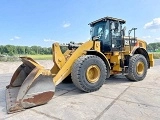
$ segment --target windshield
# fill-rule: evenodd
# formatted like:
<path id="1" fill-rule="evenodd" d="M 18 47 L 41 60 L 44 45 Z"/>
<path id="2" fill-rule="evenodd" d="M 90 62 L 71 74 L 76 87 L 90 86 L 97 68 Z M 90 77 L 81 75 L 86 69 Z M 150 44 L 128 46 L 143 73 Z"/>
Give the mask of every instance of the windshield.
<path id="1" fill-rule="evenodd" d="M 108 24 L 105 24 L 108 22 L 98 22 L 100 23 L 96 23 L 92 28 L 91 35 L 91 37 L 95 37 L 95 36 L 99 37 L 100 40 L 108 38 L 107 37 L 109 32 L 108 28 Z"/>

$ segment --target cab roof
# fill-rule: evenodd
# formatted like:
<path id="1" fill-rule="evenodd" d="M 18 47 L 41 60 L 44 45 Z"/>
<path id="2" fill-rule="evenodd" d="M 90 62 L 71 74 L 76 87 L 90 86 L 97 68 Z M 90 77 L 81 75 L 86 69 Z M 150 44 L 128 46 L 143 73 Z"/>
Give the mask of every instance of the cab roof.
<path id="1" fill-rule="evenodd" d="M 127 22 L 126 21 L 121 19 L 110 17 L 106 16 L 108 17 L 101 18 L 88 24 L 88 25 L 92 26 L 97 23 L 103 21 L 111 20 L 112 21 L 118 21 L 123 24 Z"/>

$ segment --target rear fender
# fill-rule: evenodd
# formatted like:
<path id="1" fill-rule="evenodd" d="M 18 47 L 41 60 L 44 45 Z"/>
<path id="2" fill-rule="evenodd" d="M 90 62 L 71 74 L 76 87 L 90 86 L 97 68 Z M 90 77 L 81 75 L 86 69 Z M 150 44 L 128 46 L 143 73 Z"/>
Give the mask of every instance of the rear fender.
<path id="1" fill-rule="evenodd" d="M 144 48 L 140 47 L 134 47 L 130 54 L 130 56 L 133 56 L 135 54 L 142 54 L 146 59 L 148 64 L 148 68 L 149 68 L 153 66 L 153 61 L 154 63 L 153 57 L 149 57 L 149 54 L 148 53 Z M 151 56 L 151 55 L 150 54 L 150 56 Z"/>

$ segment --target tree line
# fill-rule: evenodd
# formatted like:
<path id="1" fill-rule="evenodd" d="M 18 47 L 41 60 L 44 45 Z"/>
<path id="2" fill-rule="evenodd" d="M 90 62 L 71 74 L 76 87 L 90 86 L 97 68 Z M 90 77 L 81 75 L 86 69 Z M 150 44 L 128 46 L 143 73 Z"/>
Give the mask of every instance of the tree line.
<path id="1" fill-rule="evenodd" d="M 51 54 L 52 54 L 52 48 L 50 47 L 33 46 L 30 47 L 26 46 L 22 46 L 6 45 L 0 45 L 0 54 L 9 55 L 11 56 L 20 54 L 21 55 L 27 54 L 31 55 L 42 54 L 40 55 L 46 54 L 44 55 Z M 160 52 L 160 42 L 156 42 L 158 43 L 149 43 L 147 46 L 147 50 L 150 52 L 156 52 L 156 51 Z M 63 53 L 66 51 L 67 47 L 65 46 L 61 46 L 61 49 Z"/>
<path id="2" fill-rule="evenodd" d="M 160 52 L 160 42 L 155 42 L 157 43 L 149 43 L 147 46 L 147 50 L 150 52 Z"/>
<path id="3" fill-rule="evenodd" d="M 0 54 L 13 56 L 14 55 L 18 55 L 18 54 L 22 55 L 26 54 L 33 55 L 39 54 L 43 55 L 43 54 L 47 55 L 48 54 L 52 54 L 52 48 L 50 47 L 33 46 L 30 47 L 26 46 L 21 46 L 7 45 L 0 45 Z M 61 47 L 62 52 L 65 52 L 66 48 L 65 47 Z"/>

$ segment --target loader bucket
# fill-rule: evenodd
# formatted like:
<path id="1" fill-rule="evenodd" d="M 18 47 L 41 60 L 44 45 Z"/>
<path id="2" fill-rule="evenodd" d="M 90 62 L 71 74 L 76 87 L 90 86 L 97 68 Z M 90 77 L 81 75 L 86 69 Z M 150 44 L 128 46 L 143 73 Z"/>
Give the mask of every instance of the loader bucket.
<path id="1" fill-rule="evenodd" d="M 43 66 L 40 65 L 31 58 L 27 57 L 21 57 L 23 64 L 20 65 L 15 72 L 12 77 L 10 83 L 6 88 L 6 98 L 7 108 L 7 112 L 10 113 L 21 111 L 25 109 L 47 103 L 50 99 L 51 100 L 54 94 L 55 90 L 55 86 L 53 82 L 53 76 L 50 71 L 51 70 L 45 70 Z"/>

